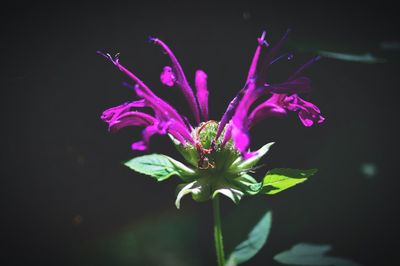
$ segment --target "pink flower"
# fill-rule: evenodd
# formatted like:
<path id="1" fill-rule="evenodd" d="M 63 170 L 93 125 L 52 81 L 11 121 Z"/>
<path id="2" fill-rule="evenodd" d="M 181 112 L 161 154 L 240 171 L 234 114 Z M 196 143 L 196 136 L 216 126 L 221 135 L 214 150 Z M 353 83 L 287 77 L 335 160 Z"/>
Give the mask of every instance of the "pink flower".
<path id="1" fill-rule="evenodd" d="M 191 126 L 187 119 L 176 111 L 171 105 L 159 97 L 142 81 L 134 74 L 121 65 L 117 56 L 113 57 L 108 54 L 99 53 L 109 60 L 136 83 L 133 90 L 140 99 L 105 110 L 101 117 L 108 124 L 111 131 L 116 131 L 124 127 L 131 126 L 145 127 L 142 133 L 143 139 L 132 144 L 132 150 L 146 150 L 151 136 L 155 134 L 170 134 L 183 145 L 191 145 L 199 151 L 200 157 L 212 153 L 216 141 L 223 135 L 222 147 L 232 139 L 236 149 L 240 151 L 243 157 L 247 158 L 253 155 L 249 150 L 250 141 L 249 130 L 256 124 L 267 118 L 287 115 L 288 111 L 298 112 L 299 117 L 304 126 L 308 127 L 316 123 L 321 123 L 325 120 L 317 106 L 299 97 L 298 94 L 310 92 L 311 86 L 310 79 L 301 75 L 305 69 L 319 59 L 318 57 L 312 59 L 300 68 L 284 82 L 271 84 L 266 81 L 269 67 L 283 58 L 293 58 L 291 54 L 276 56 L 279 49 L 283 44 L 288 35 L 289 31 L 272 47 L 266 42 L 266 32 L 257 40 L 258 44 L 252 60 L 245 84 L 228 106 L 219 123 L 214 141 L 210 149 L 199 148 L 198 143 L 193 133 L 196 127 Z M 171 66 L 164 66 L 160 76 L 161 83 L 169 87 L 177 86 L 183 94 L 193 114 L 197 125 L 209 119 L 207 74 L 201 70 L 196 71 L 195 80 L 196 96 L 190 86 L 179 62 L 168 46 L 162 41 L 156 38 L 150 38 L 151 42 L 161 47 L 171 60 Z M 257 106 L 253 107 L 256 101 L 265 96 L 270 97 Z M 263 57 L 262 64 L 258 65 L 263 48 L 268 48 L 267 52 Z M 143 111 L 149 108 L 153 111 L 151 115 Z"/>

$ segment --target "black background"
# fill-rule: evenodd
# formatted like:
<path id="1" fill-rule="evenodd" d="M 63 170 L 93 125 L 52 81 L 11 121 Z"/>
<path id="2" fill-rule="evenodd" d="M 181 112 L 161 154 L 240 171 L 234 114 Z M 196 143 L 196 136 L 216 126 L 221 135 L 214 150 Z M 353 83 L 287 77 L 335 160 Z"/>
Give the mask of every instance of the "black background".
<path id="1" fill-rule="evenodd" d="M 99 116 L 104 109 L 134 99 L 132 91 L 120 85 L 128 79 L 112 65 L 96 54 L 98 50 L 121 54 L 121 62 L 139 76 L 158 94 L 188 115 L 186 104 L 177 89 L 162 87 L 158 78 L 163 66 L 170 63 L 157 46 L 147 43 L 147 36 L 157 36 L 170 45 L 182 64 L 189 81 L 193 81 L 195 70 L 201 68 L 208 73 L 211 118 L 219 119 L 229 102 L 243 85 L 258 36 L 265 28 L 270 43 L 276 41 L 288 27 L 293 30 L 288 45 L 296 51 L 295 61 L 277 64 L 275 78 L 286 77 L 312 54 L 312 47 L 320 45 L 326 49 L 362 53 L 377 50 L 381 41 L 399 41 L 399 19 L 393 6 L 380 2 L 371 5 L 342 3 L 243 1 L 212 4 L 205 2 L 153 2 L 122 4 L 114 1 L 106 4 L 93 3 L 31 4 L 4 5 L 1 12 L 2 42 L 1 106 L 2 114 L 1 221 L 2 265 L 48 265 L 126 265 L 112 260 L 100 262 L 93 241 L 118 232 L 128 225 L 162 220 L 165 215 L 194 217 L 196 231 L 192 253 L 199 265 L 214 264 L 211 203 L 198 204 L 185 197 L 182 210 L 177 211 L 173 203 L 177 179 L 156 183 L 150 178 L 131 172 L 119 163 L 136 155 L 130 149 L 130 144 L 140 136 L 139 129 L 126 129 L 116 134 L 110 134 Z M 333 246 L 333 255 L 350 258 L 365 265 L 394 265 L 391 260 L 397 260 L 398 224 L 398 186 L 396 138 L 398 81 L 398 54 L 383 54 L 389 61 L 378 64 L 369 64 L 323 59 L 306 72 L 313 82 L 314 91 L 309 99 L 319 107 L 326 118 L 325 123 L 311 128 L 303 127 L 294 113 L 286 119 L 267 120 L 252 131 L 252 149 L 271 141 L 277 142 L 263 161 L 268 167 L 319 168 L 319 173 L 305 184 L 273 197 L 245 198 L 238 207 L 223 199 L 223 222 L 227 229 L 247 214 L 256 216 L 271 208 L 274 213 L 272 232 L 265 248 L 252 260 L 244 265 L 278 265 L 271 257 L 299 242 L 328 243 Z M 158 136 L 152 138 L 151 151 L 180 158 L 166 137 Z M 366 163 L 374 165 L 378 172 L 369 179 L 360 169 Z M 236 209 L 241 215 L 229 216 Z M 229 247 L 230 235 L 224 235 Z M 133 260 L 128 265 L 141 265 Z M 237 228 L 243 235 L 247 229 Z M 259 178 L 266 169 L 258 171 Z"/>

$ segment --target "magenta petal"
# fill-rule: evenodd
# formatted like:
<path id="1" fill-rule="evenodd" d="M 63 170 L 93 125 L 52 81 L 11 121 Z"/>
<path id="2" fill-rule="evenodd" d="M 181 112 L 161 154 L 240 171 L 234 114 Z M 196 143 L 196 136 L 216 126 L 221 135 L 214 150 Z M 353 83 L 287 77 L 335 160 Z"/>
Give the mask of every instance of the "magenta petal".
<path id="1" fill-rule="evenodd" d="M 145 142 L 143 141 L 140 141 L 136 142 L 131 145 L 131 149 L 134 150 L 143 151 L 147 150 L 147 146 Z"/>
<path id="2" fill-rule="evenodd" d="M 232 133 L 232 139 L 234 140 L 235 146 L 242 154 L 245 154 L 247 151 L 250 143 L 250 139 L 248 131 L 246 130 L 241 126 L 239 126 L 239 127 L 234 124 L 232 124 L 231 135 Z"/>
<path id="3" fill-rule="evenodd" d="M 101 119 L 106 122 L 109 123 L 110 123 L 114 120 L 118 119 L 119 116 L 124 113 L 128 111 L 133 107 L 143 107 L 146 105 L 145 104 L 144 100 L 137 100 L 139 101 L 127 102 L 125 103 L 115 107 L 110 108 L 102 112 Z"/>
<path id="4" fill-rule="evenodd" d="M 237 107 L 244 94 L 243 88 L 229 104 L 228 107 L 224 113 L 222 117 L 218 126 L 217 134 L 216 135 L 216 139 L 218 139 L 226 125 L 228 124 L 234 114 Z"/>
<path id="5" fill-rule="evenodd" d="M 151 38 L 152 41 L 156 44 L 160 46 L 169 57 L 172 63 L 173 72 L 175 73 L 176 77 L 176 82 L 177 84 L 180 88 L 185 97 L 188 102 L 191 109 L 195 117 L 197 123 L 200 123 L 200 116 L 199 111 L 195 97 L 192 89 L 188 83 L 186 77 L 180 64 L 173 52 L 171 50 L 164 42 L 157 38 Z"/>
<path id="6" fill-rule="evenodd" d="M 239 105 L 243 101 L 247 102 L 249 101 L 242 98 L 245 98 L 245 93 L 248 96 L 253 94 L 257 98 L 253 91 L 255 87 L 255 79 L 257 67 L 261 51 L 262 45 L 269 46 L 265 39 L 266 32 L 264 31 L 261 36 L 261 37 L 257 39 L 258 44 L 251 63 L 245 85 L 239 92 L 235 97 L 229 104 L 227 109 L 221 119 L 217 132 L 216 138 L 218 138 L 222 132 L 226 125 L 232 118 L 234 116 Z M 248 108 L 244 112 L 247 116 L 247 112 L 249 105 L 247 107 L 243 107 L 243 103 L 241 109 Z M 230 138 L 231 130 L 227 130 L 228 135 Z M 243 119 L 244 115 L 241 115 L 241 119 Z M 225 141 L 227 141 L 225 137 Z M 250 92 L 247 91 L 250 90 Z"/>
<path id="7" fill-rule="evenodd" d="M 149 143 L 150 139 L 150 137 L 154 135 L 155 134 L 166 134 L 166 127 L 168 126 L 163 127 L 159 127 L 158 123 L 153 125 L 149 126 L 145 128 L 142 132 L 143 138 L 146 143 Z"/>
<path id="8" fill-rule="evenodd" d="M 116 131 L 124 127 L 131 126 L 147 126 L 155 123 L 156 119 L 152 116 L 145 113 L 132 110 L 132 108 L 141 107 L 145 106 L 143 99 L 138 101 L 134 101 L 129 103 L 125 103 L 121 105 L 105 110 L 100 118 L 107 123 L 108 123 L 110 131 Z"/>
<path id="9" fill-rule="evenodd" d="M 226 131 L 225 132 L 222 143 L 221 144 L 222 147 L 224 147 L 227 142 L 232 138 L 232 127 L 230 126 L 228 126 Z"/>
<path id="10" fill-rule="evenodd" d="M 169 66 L 165 66 L 163 69 L 162 74 L 161 72 L 160 78 L 161 82 L 165 85 L 171 87 L 175 84 L 176 78 L 174 73 L 173 72 L 171 67 Z"/>
<path id="11" fill-rule="evenodd" d="M 146 104 L 153 109 L 156 114 L 157 117 L 163 121 L 167 121 L 171 119 L 176 119 L 174 120 L 178 121 L 184 125 L 185 123 L 175 108 L 174 108 L 169 104 L 165 101 L 160 98 L 150 91 L 145 90 L 140 86 L 138 85 L 134 87 L 136 94 L 140 97 L 146 100 Z"/>
<path id="12" fill-rule="evenodd" d="M 119 106 L 111 108 L 103 112 L 102 117 L 103 120 L 108 123 L 110 131 L 115 131 L 128 126 L 142 126 L 146 128 L 142 131 L 143 136 L 143 140 L 132 144 L 132 149 L 137 150 L 146 150 L 148 146 L 151 136 L 155 134 L 165 134 L 170 133 L 179 141 L 183 144 L 187 142 L 194 143 L 193 139 L 182 119 L 178 114 L 176 110 L 153 94 L 145 90 L 141 90 L 138 85 L 135 88 L 140 96 L 141 96 L 145 99 L 129 103 L 125 103 Z M 134 110 L 134 108 L 137 108 L 150 107 L 154 110 L 155 116 Z M 178 119 L 174 119 L 175 115 Z"/>
<path id="13" fill-rule="evenodd" d="M 158 124 L 154 124 L 147 127 L 142 131 L 143 140 L 133 143 L 131 147 L 134 150 L 147 150 L 149 146 L 150 138 L 155 134 L 166 134 L 166 127 L 168 127 L 164 125 L 162 126 Z"/>
<path id="14" fill-rule="evenodd" d="M 260 38 L 257 39 L 258 43 L 258 45 L 254 54 L 253 57 L 249 70 L 247 78 L 247 81 L 255 77 L 258 63 L 261 51 L 261 49 L 263 45 L 268 46 L 268 44 L 265 39 L 266 33 L 264 30 Z"/>
<path id="15" fill-rule="evenodd" d="M 250 128 L 254 126 L 254 125 L 267 118 L 272 117 L 278 117 L 285 116 L 287 113 L 285 109 L 280 106 L 276 104 L 271 103 L 267 101 L 265 101 L 265 102 L 259 105 L 253 110 L 249 116 L 249 126 Z"/>
<path id="16" fill-rule="evenodd" d="M 201 113 L 204 121 L 208 121 L 208 96 L 209 94 L 207 84 L 207 75 L 204 71 L 200 70 L 197 70 L 195 76 L 195 84 L 197 92 L 196 96 L 198 101 Z"/>
<path id="17" fill-rule="evenodd" d="M 259 96 L 258 91 L 255 87 L 255 81 L 251 80 L 248 86 L 249 86 L 248 90 L 246 91 L 244 96 L 238 105 L 232 118 L 232 122 L 230 126 L 232 127 L 232 138 L 234 142 L 237 149 L 244 155 L 247 151 L 249 146 L 250 140 L 248 129 L 249 129 L 248 111 L 250 107 Z"/>
<path id="18" fill-rule="evenodd" d="M 310 102 L 306 101 L 295 94 L 296 95 L 287 96 L 284 101 L 285 104 L 287 109 L 293 111 L 299 111 L 298 115 L 303 125 L 308 127 L 313 125 L 315 122 L 320 123 L 322 123 L 325 119 L 320 113 L 320 109 L 316 106 Z"/>
<path id="19" fill-rule="evenodd" d="M 319 114 L 311 112 L 306 111 L 304 110 L 300 110 L 298 114 L 299 117 L 304 126 L 309 127 L 313 125 L 315 121 L 317 123 L 322 123 L 325 119 L 324 117 Z"/>
<path id="20" fill-rule="evenodd" d="M 169 133 L 177 140 L 182 144 L 184 145 L 185 144 L 188 142 L 188 139 L 182 136 L 181 132 L 176 130 L 175 129 L 171 127 L 170 129 L 169 127 Z M 193 144 L 194 144 L 194 142 L 190 143 Z"/>
<path id="21" fill-rule="evenodd" d="M 312 126 L 314 122 L 307 112 L 303 110 L 299 111 L 298 115 L 301 121 L 304 126 L 308 127 Z"/>
<path id="22" fill-rule="evenodd" d="M 156 119 L 150 115 L 140 112 L 136 111 L 132 111 L 124 114 L 118 117 L 118 119 L 114 120 L 113 121 L 109 123 L 109 127 L 110 131 L 114 132 L 119 130 L 122 128 L 130 126 L 147 126 L 156 123 Z"/>
<path id="23" fill-rule="evenodd" d="M 171 117 L 184 124 L 184 122 L 182 118 L 174 108 L 166 102 L 161 99 L 153 93 L 147 85 L 134 74 L 119 63 L 119 58 L 113 59 L 108 53 L 107 55 L 101 54 L 108 59 L 124 73 L 136 82 L 135 91 L 139 96 L 146 101 L 141 100 L 148 106 L 152 107 L 157 114 L 165 121 L 171 118 Z"/>
<path id="24" fill-rule="evenodd" d="M 217 132 L 216 137 L 217 140 L 225 127 L 227 125 L 234 115 L 238 107 L 246 93 L 249 88 L 254 88 L 254 79 L 250 79 L 245 85 L 238 93 L 235 97 L 229 104 L 220 121 Z"/>

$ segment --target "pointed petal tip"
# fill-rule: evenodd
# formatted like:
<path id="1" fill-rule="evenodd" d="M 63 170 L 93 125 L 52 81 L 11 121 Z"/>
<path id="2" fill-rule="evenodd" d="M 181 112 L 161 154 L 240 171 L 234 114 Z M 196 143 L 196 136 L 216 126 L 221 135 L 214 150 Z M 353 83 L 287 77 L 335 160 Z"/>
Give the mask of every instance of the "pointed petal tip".
<path id="1" fill-rule="evenodd" d="M 158 38 L 151 36 L 148 37 L 148 42 L 151 43 L 156 43 L 158 40 Z"/>
<path id="2" fill-rule="evenodd" d="M 135 142 L 131 145 L 131 149 L 134 151 L 146 151 L 148 147 L 147 146 L 145 142 L 143 141 L 137 141 L 139 142 Z"/>

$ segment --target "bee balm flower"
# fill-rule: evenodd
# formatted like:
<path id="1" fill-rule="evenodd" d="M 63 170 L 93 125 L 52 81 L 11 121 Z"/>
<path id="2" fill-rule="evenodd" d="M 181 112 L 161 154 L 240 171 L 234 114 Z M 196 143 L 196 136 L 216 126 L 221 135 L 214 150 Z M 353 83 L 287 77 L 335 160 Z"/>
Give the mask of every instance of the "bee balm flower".
<path id="1" fill-rule="evenodd" d="M 141 80 L 121 64 L 118 55 L 114 57 L 98 52 L 113 63 L 135 83 L 134 90 L 139 99 L 105 110 L 101 117 L 113 132 L 125 127 L 132 126 L 144 128 L 142 132 L 143 139 L 135 142 L 131 146 L 133 150 L 148 150 L 151 136 L 155 134 L 168 135 L 190 166 L 185 165 L 165 155 L 156 154 L 137 157 L 127 162 L 126 165 L 139 172 L 153 176 L 160 181 L 177 174 L 185 183 L 179 185 L 176 204 L 179 209 L 181 197 L 190 193 L 195 200 L 201 201 L 213 198 L 218 194 L 222 194 L 237 202 L 245 195 L 252 195 L 262 192 L 273 195 L 272 191 L 280 191 L 286 188 L 272 186 L 267 175 L 262 182 L 258 182 L 249 174 L 260 159 L 273 143 L 269 143 L 257 151 L 249 151 L 250 141 L 249 130 L 256 124 L 269 117 L 286 116 L 289 111 L 297 112 L 302 124 L 308 126 L 325 121 L 319 109 L 313 104 L 302 99 L 297 95 L 310 92 L 310 80 L 300 74 L 318 58 L 314 58 L 304 65 L 284 82 L 274 84 L 268 83 L 266 79 L 269 67 L 274 63 L 284 57 L 293 57 L 290 55 L 276 56 L 289 32 L 288 31 L 275 46 L 270 47 L 265 38 L 267 33 L 263 32 L 262 36 L 257 39 L 258 44 L 252 60 L 245 84 L 228 106 L 220 121 L 209 120 L 207 74 L 201 70 L 196 71 L 195 79 L 196 95 L 189 84 L 178 60 L 169 47 L 159 39 L 150 37 L 150 41 L 159 46 L 171 61 L 171 66 L 164 66 L 159 78 L 163 84 L 170 87 L 177 86 L 183 94 L 192 112 L 197 125 L 191 125 L 186 118 L 180 115 L 174 107 L 159 97 Z M 258 64 L 264 47 L 267 51 L 260 65 Z M 256 107 L 254 103 L 262 97 L 268 98 Z M 311 176 L 314 171 L 291 179 Z M 281 175 L 282 171 L 272 171 L 274 175 Z M 306 180 L 293 181 L 290 186 Z M 151 113 L 146 112 L 150 107 Z"/>

